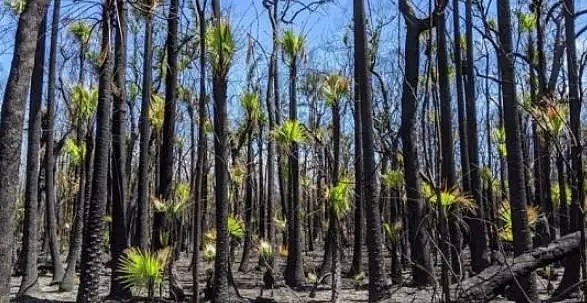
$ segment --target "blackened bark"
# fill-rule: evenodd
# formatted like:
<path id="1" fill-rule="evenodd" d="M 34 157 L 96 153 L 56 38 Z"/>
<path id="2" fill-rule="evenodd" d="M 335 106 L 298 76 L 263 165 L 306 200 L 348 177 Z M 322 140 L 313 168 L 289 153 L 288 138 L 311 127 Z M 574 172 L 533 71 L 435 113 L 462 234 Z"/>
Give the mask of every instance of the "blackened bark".
<path id="1" fill-rule="evenodd" d="M 28 141 L 26 169 L 25 202 L 25 212 L 23 226 L 23 242 L 24 270 L 19 290 L 17 295 L 25 295 L 32 291 L 36 291 L 38 287 L 38 277 L 37 262 L 39 250 L 38 238 L 39 232 L 39 212 L 38 208 L 39 204 L 39 182 L 40 160 L 41 128 L 41 113 L 44 78 L 43 72 L 45 53 L 45 36 L 47 17 L 47 11 L 45 9 L 43 19 L 39 28 L 33 68 L 29 101 L 28 132 Z"/>
<path id="2" fill-rule="evenodd" d="M 466 5 L 466 42 L 467 40 L 466 55 L 467 60 L 466 67 L 465 87 L 466 107 L 466 129 L 468 140 L 467 144 L 468 150 L 469 166 L 466 173 L 470 179 L 470 186 L 469 190 L 476 202 L 477 208 L 476 214 L 472 214 L 473 218 L 469 223 L 471 231 L 470 245 L 471 247 L 472 267 L 474 272 L 479 272 L 489 264 L 486 252 L 487 248 L 485 225 L 483 221 L 485 219 L 481 188 L 479 154 L 477 124 L 477 114 L 475 94 L 475 77 L 473 64 L 474 62 L 473 53 L 474 49 L 473 44 L 473 25 L 472 0 L 467 0 Z"/>
<path id="3" fill-rule="evenodd" d="M 371 97 L 371 89 L 370 78 L 368 73 L 369 61 L 367 53 L 366 26 L 364 0 L 354 0 L 353 5 L 354 27 L 354 59 L 358 85 L 360 94 L 362 132 L 363 162 L 363 177 L 361 181 L 363 188 L 365 203 L 365 212 L 367 237 L 366 238 L 369 251 L 369 263 L 368 267 L 369 275 L 369 302 L 377 302 L 386 296 L 383 256 L 383 240 L 381 219 L 378 200 L 376 196 L 377 192 L 375 188 L 376 169 L 374 153 L 373 116 L 372 117 L 373 101 Z"/>
<path id="4" fill-rule="evenodd" d="M 530 231 L 528 225 L 527 211 L 526 183 L 524 177 L 524 164 L 522 156 L 522 139 L 520 129 L 519 111 L 516 97 L 514 61 L 512 47 L 512 29 L 510 11 L 511 7 L 509 0 L 498 0 L 498 20 L 499 36 L 501 48 L 498 52 L 498 56 L 502 81 L 501 86 L 503 105 L 504 124 L 506 139 L 508 182 L 510 190 L 509 197 L 511 208 L 512 224 L 514 244 L 514 253 L 517 257 L 531 249 Z M 525 302 L 536 299 L 536 287 L 534 274 L 529 273 L 526 275 L 518 277 L 518 282 L 513 285 L 516 302 Z"/>
<path id="5" fill-rule="evenodd" d="M 110 277 L 110 293 L 109 297 L 118 299 L 127 298 L 131 295 L 130 290 L 122 282 L 120 277 L 119 264 L 125 250 L 128 246 L 127 217 L 126 211 L 128 204 L 128 179 L 126 175 L 126 146 L 127 142 L 126 119 L 126 71 L 127 57 L 126 53 L 127 45 L 127 12 L 125 0 L 116 0 L 111 11 L 111 16 L 115 31 L 114 70 L 113 110 L 112 115 L 112 159 L 111 163 L 112 173 L 112 224 L 110 232 L 110 252 L 112 260 L 112 273 Z"/>
<path id="6" fill-rule="evenodd" d="M 108 184 L 109 154 L 111 139 L 110 115 L 111 111 L 113 78 L 112 73 L 112 55 L 110 50 L 111 32 L 111 21 L 108 15 L 114 4 L 112 0 L 106 0 L 102 5 L 102 17 L 101 60 L 99 68 L 98 104 L 96 118 L 96 140 L 93 175 L 88 219 L 84 227 L 84 234 L 82 248 L 82 268 L 80 276 L 80 284 L 77 298 L 77 302 L 102 302 L 99 291 L 100 277 L 104 268 L 102 261 L 103 245 L 103 235 L 105 231 L 105 217 L 108 195 Z"/>
<path id="7" fill-rule="evenodd" d="M 299 156 L 299 148 L 298 144 L 294 142 L 289 150 L 288 159 L 288 197 L 289 217 L 287 221 L 288 233 L 288 253 L 286 267 L 284 273 L 286 284 L 291 287 L 296 287 L 301 285 L 305 280 L 303 268 L 301 237 L 300 215 L 301 207 L 300 197 Z M 297 60 L 294 58 L 290 64 L 290 72 L 289 79 L 290 83 L 289 90 L 289 119 L 293 121 L 297 121 L 297 98 L 296 94 L 297 68 Z"/>
<path id="8" fill-rule="evenodd" d="M 139 122 L 140 141 L 139 146 L 138 181 L 137 220 L 135 238 L 132 244 L 143 250 L 148 249 L 149 237 L 149 211 L 150 207 L 149 190 L 149 167 L 150 159 L 149 152 L 151 132 L 149 121 L 150 104 L 152 95 L 152 81 L 153 21 L 153 17 L 150 13 L 146 16 L 145 25 L 145 40 L 144 44 L 142 94 L 141 110 Z"/>
<path id="9" fill-rule="evenodd" d="M 54 175 L 55 171 L 55 156 L 53 152 L 54 147 L 55 117 L 55 105 L 56 101 L 55 90 L 56 76 L 57 51 L 57 47 L 59 36 L 59 28 L 61 0 L 55 0 L 53 9 L 51 41 L 49 59 L 48 93 L 47 98 L 47 125 L 45 167 L 46 195 L 46 223 L 47 233 L 49 237 L 49 245 L 52 261 L 53 259 L 53 278 L 51 283 L 60 282 L 64 274 L 63 266 L 60 259 L 59 246 L 59 241 L 57 233 L 56 202 L 55 183 L 55 179 Z"/>

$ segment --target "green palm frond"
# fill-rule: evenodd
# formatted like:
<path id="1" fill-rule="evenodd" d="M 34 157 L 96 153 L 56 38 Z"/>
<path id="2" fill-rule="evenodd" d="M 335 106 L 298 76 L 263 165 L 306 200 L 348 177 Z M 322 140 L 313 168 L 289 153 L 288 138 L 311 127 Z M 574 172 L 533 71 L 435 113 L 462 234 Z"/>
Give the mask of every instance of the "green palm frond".
<path id="1" fill-rule="evenodd" d="M 224 76 L 227 74 L 233 59 L 234 54 L 236 51 L 236 44 L 233 37 L 230 24 L 226 21 L 222 21 L 218 24 L 209 28 L 206 34 L 206 44 L 210 57 L 211 64 L 216 72 L 220 75 Z"/>
<path id="2" fill-rule="evenodd" d="M 247 120 L 251 123 L 256 124 L 260 122 L 261 118 L 261 112 L 262 114 L 261 106 L 260 97 L 257 92 L 245 92 L 241 98 L 241 106 L 245 111 L 247 116 Z"/>
<path id="3" fill-rule="evenodd" d="M 440 206 L 446 209 L 455 208 L 466 209 L 472 211 L 476 209 L 476 205 L 472 197 L 464 194 L 457 189 L 452 190 L 442 190 L 440 193 Z M 424 183 L 421 188 L 422 195 L 427 202 L 431 204 L 436 206 L 438 203 L 438 194 L 428 183 Z"/>
<path id="4" fill-rule="evenodd" d="M 390 170 L 386 171 L 382 177 L 382 183 L 387 187 L 391 189 L 395 189 L 398 190 L 402 188 L 404 183 L 404 178 L 403 173 L 400 169 L 396 169 L 394 170 Z"/>
<path id="5" fill-rule="evenodd" d="M 149 121 L 151 126 L 157 131 L 158 131 L 162 128 L 164 120 L 164 113 L 165 103 L 164 98 L 157 94 L 153 94 L 151 98 L 150 106 L 149 111 Z"/>
<path id="6" fill-rule="evenodd" d="M 124 256 L 119 265 L 118 269 L 121 274 L 120 279 L 126 286 L 140 291 L 148 288 L 151 286 L 158 287 L 163 282 L 164 274 L 164 269 L 170 255 L 170 248 L 165 248 L 155 253 L 141 250 L 137 248 L 131 248 L 126 250 Z"/>
<path id="7" fill-rule="evenodd" d="M 501 226 L 501 227 L 498 231 L 499 236 L 502 241 L 513 242 L 513 224 L 511 210 L 509 202 L 504 200 L 500 205 L 498 211 L 498 216 Z M 529 226 L 533 226 L 537 221 L 540 214 L 540 210 L 538 206 L 528 206 L 526 210 L 527 217 L 527 221 Z"/>
<path id="8" fill-rule="evenodd" d="M 328 196 L 332 207 L 336 215 L 339 219 L 344 216 L 349 212 L 351 208 L 350 199 L 350 187 L 351 183 L 350 179 L 346 178 L 341 178 L 336 186 L 331 187 L 328 192 Z"/>
<path id="9" fill-rule="evenodd" d="M 12 13 L 18 16 L 19 15 L 25 10 L 27 4 L 27 0 L 5 0 L 4 3 L 6 7 L 12 11 Z"/>
<path id="10" fill-rule="evenodd" d="M 205 244 L 212 244 L 216 242 L 217 237 L 216 230 L 214 229 L 210 229 L 204 233 L 203 239 Z"/>
<path id="11" fill-rule="evenodd" d="M 556 138 L 562 134 L 567 124 L 566 117 L 568 117 L 568 105 L 560 103 L 555 104 L 547 104 L 543 106 L 535 106 L 531 107 L 530 111 L 537 122 L 540 126 L 542 131 L 546 132 L 552 136 L 552 137 Z"/>
<path id="12" fill-rule="evenodd" d="M 303 36 L 296 34 L 292 29 L 285 31 L 281 40 L 281 45 L 285 56 L 290 64 L 296 61 L 301 56 L 304 54 L 305 44 L 305 39 Z"/>
<path id="13" fill-rule="evenodd" d="M 322 94 L 325 98 L 329 106 L 332 106 L 337 103 L 349 93 L 349 81 L 343 76 L 339 74 L 334 74 L 327 76 L 322 86 Z"/>
<path id="14" fill-rule="evenodd" d="M 71 159 L 72 163 L 76 166 L 80 165 L 82 164 L 86 154 L 86 147 L 85 142 L 78 142 L 75 140 L 71 139 L 67 139 L 65 142 L 64 148 L 66 153 Z"/>
<path id="15" fill-rule="evenodd" d="M 202 256 L 204 260 L 205 261 L 209 263 L 213 261 L 214 261 L 216 254 L 216 249 L 215 244 L 211 243 L 207 243 L 204 247 Z"/>
<path id="16" fill-rule="evenodd" d="M 80 119 L 85 120 L 89 119 L 95 112 L 97 108 L 98 100 L 98 89 L 89 89 L 81 85 L 74 85 L 71 89 L 71 101 L 73 109 L 73 113 L 75 117 Z"/>
<path id="17" fill-rule="evenodd" d="M 228 219 L 227 225 L 230 236 L 238 240 L 242 240 L 245 237 L 246 231 L 244 222 L 239 218 L 233 216 L 229 216 Z"/>
<path id="18" fill-rule="evenodd" d="M 89 23 L 81 21 L 78 21 L 73 23 L 69 26 L 69 30 L 71 33 L 75 38 L 81 45 L 87 45 L 91 36 L 92 32 L 92 27 Z"/>
<path id="19" fill-rule="evenodd" d="M 259 243 L 258 247 L 259 257 L 259 263 L 264 266 L 266 265 L 270 265 L 272 263 L 273 257 L 273 249 L 271 245 L 268 241 L 262 240 Z"/>
<path id="20" fill-rule="evenodd" d="M 525 33 L 527 33 L 533 31 L 536 25 L 536 16 L 532 13 L 522 13 L 521 11 L 518 15 L 519 31 Z"/>
<path id="21" fill-rule="evenodd" d="M 302 144 L 307 140 L 307 136 L 304 128 L 301 122 L 297 120 L 286 120 L 272 132 L 272 136 L 280 146 L 282 146 L 287 149 L 294 143 L 298 144 Z"/>
<path id="22" fill-rule="evenodd" d="M 286 229 L 287 225 L 287 221 L 286 219 L 282 219 L 275 217 L 277 218 L 274 218 L 275 227 L 278 231 L 282 231 Z"/>
<path id="23" fill-rule="evenodd" d="M 190 186 L 188 182 L 180 182 L 175 185 L 175 197 L 176 203 L 181 202 L 179 203 L 187 202 L 189 199 L 191 195 L 191 191 Z"/>
<path id="24" fill-rule="evenodd" d="M 553 184 L 551 188 L 551 197 L 554 204 L 558 207 L 560 203 L 561 196 L 562 190 L 564 190 L 565 196 L 565 201 L 568 206 L 571 202 L 572 197 L 571 194 L 571 189 L 569 185 L 565 184 L 561 186 L 558 182 L 554 184 Z"/>
<path id="25" fill-rule="evenodd" d="M 384 230 L 389 239 L 394 240 L 399 240 L 400 237 L 403 230 L 403 224 L 400 220 L 392 223 L 384 223 Z"/>

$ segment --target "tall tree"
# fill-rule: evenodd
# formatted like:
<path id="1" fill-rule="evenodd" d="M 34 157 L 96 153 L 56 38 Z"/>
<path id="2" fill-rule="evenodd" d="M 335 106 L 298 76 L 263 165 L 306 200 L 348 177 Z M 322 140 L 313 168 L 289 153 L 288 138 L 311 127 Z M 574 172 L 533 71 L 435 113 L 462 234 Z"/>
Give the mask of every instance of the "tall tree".
<path id="1" fill-rule="evenodd" d="M 195 0 L 198 17 L 198 22 L 199 34 L 201 38 L 199 42 L 199 58 L 200 78 L 199 83 L 198 118 L 197 161 L 196 159 L 195 175 L 193 187 L 194 208 L 193 221 L 194 229 L 192 269 L 193 290 L 192 303 L 199 303 L 199 297 L 198 292 L 199 287 L 198 283 L 199 269 L 199 257 L 201 233 L 202 209 L 202 202 L 203 192 L 207 190 L 203 183 L 204 171 L 204 167 L 207 161 L 207 145 L 206 126 L 207 116 L 206 107 L 208 98 L 206 94 L 206 39 L 201 39 L 206 37 L 206 28 L 205 1 L 203 5 L 199 0 Z"/>
<path id="2" fill-rule="evenodd" d="M 483 221 L 484 217 L 484 209 L 482 199 L 480 174 L 479 171 L 479 154 L 477 124 L 477 114 L 475 94 L 474 54 L 473 39 L 473 0 L 467 0 L 465 13 L 466 27 L 466 62 L 465 66 L 466 76 L 464 77 L 465 91 L 466 132 L 468 140 L 467 145 L 468 151 L 469 167 L 466 168 L 465 174 L 469 176 L 469 188 L 467 189 L 473 196 L 477 204 L 477 211 L 474 219 L 470 220 L 469 224 L 471 229 L 470 240 L 470 245 L 472 252 L 472 267 L 475 272 L 479 272 L 488 265 L 488 261 L 486 251 L 487 248 L 485 226 Z"/>
<path id="3" fill-rule="evenodd" d="M 581 239 L 580 250 L 570 255 L 565 261 L 565 271 L 560 285 L 555 293 L 563 292 L 567 293 L 577 289 L 580 284 L 581 272 L 585 265 L 585 250 L 584 219 L 582 201 L 584 201 L 584 176 L 582 160 L 582 143 L 581 123 L 580 119 L 582 103 L 580 95 L 580 81 L 577 60 L 576 35 L 575 32 L 575 5 L 574 0 L 565 0 L 563 3 L 563 10 L 565 25 L 565 38 L 567 61 L 568 90 L 570 137 L 570 164 L 568 167 L 568 172 L 571 189 L 571 203 L 569 207 L 569 232 L 581 231 Z M 583 286 L 583 291 L 587 290 L 587 286 Z M 583 275 L 587 274 L 583 269 Z"/>
<path id="4" fill-rule="evenodd" d="M 112 133 L 112 159 L 111 163 L 112 175 L 112 208 L 111 212 L 112 224 L 110 231 L 110 251 L 113 263 L 110 285 L 110 298 L 126 298 L 130 296 L 130 290 L 121 282 L 120 272 L 117 268 L 124 251 L 128 246 L 127 217 L 126 211 L 128 204 L 128 179 L 126 173 L 126 160 L 127 155 L 126 148 L 127 141 L 126 120 L 126 95 L 127 33 L 127 12 L 125 0 L 116 0 L 112 8 L 111 15 L 115 35 L 114 83 L 112 88 L 113 92 Z"/>
<path id="5" fill-rule="evenodd" d="M 291 287 L 296 287 L 305 281 L 301 248 L 300 212 L 301 208 L 300 193 L 299 160 L 299 148 L 297 142 L 293 141 L 288 151 L 288 201 L 289 217 L 287 221 L 288 235 L 288 253 L 286 267 L 284 274 L 287 285 Z M 297 85 L 296 87 L 298 63 L 303 55 L 305 44 L 305 39 L 290 30 L 285 32 L 281 42 L 283 51 L 287 58 L 289 66 L 289 119 L 292 121 L 297 121 Z"/>
<path id="6" fill-rule="evenodd" d="M 386 290 L 383 260 L 383 252 L 382 247 L 383 243 L 382 226 L 379 205 L 375 188 L 376 167 L 374 153 L 373 116 L 373 101 L 371 95 L 371 84 L 368 72 L 369 62 L 367 50 L 366 26 L 364 0 L 353 0 L 354 29 L 354 65 L 357 84 L 359 91 L 361 110 L 362 133 L 363 169 L 364 174 L 360 184 L 363 188 L 365 207 L 365 211 L 368 253 L 369 291 L 369 302 L 379 302 L 386 294 Z"/>
<path id="7" fill-rule="evenodd" d="M 19 168 L 21 160 L 20 149 L 21 151 L 23 129 L 25 101 L 30 88 L 32 73 L 37 45 L 39 29 L 47 7 L 47 0 L 33 0 L 27 2 L 25 7 L 19 18 L 15 38 L 14 52 L 3 101 L 0 117 L 0 167 L 3 173 L 0 177 L 0 228 L 3 232 L 0 238 L 0 287 L 0 301 L 9 301 L 10 287 L 10 281 L 12 266 L 14 224 L 15 204 L 17 199 L 19 182 L 18 183 Z"/>
<path id="8" fill-rule="evenodd" d="M 111 25 L 110 12 L 114 5 L 114 0 L 106 0 L 102 3 L 101 54 L 99 66 L 98 104 L 96 118 L 96 141 L 92 182 L 88 219 L 84 227 L 84 234 L 82 246 L 82 264 L 80 284 L 76 302 L 102 302 L 99 291 L 101 273 L 104 267 L 101 258 L 103 250 L 103 236 L 106 231 L 104 217 L 106 213 L 108 194 L 108 187 L 109 155 L 111 140 L 111 127 L 110 118 L 111 110 L 113 77 L 112 73 L 111 34 Z"/>
<path id="9" fill-rule="evenodd" d="M 149 227 L 149 211 L 150 207 L 149 198 L 149 167 L 150 159 L 149 155 L 151 131 L 149 121 L 149 116 L 152 93 L 152 70 L 153 48 L 153 15 L 156 6 L 154 2 L 146 1 L 142 6 L 142 10 L 145 20 L 145 30 L 143 62 L 142 94 L 141 109 L 139 124 L 140 139 L 139 148 L 138 179 L 138 192 L 137 207 L 138 211 L 136 229 L 133 245 L 139 247 L 143 250 L 147 250 L 149 241 L 148 235 Z"/>
<path id="10" fill-rule="evenodd" d="M 228 278 L 230 270 L 229 261 L 230 248 L 228 228 L 228 188 L 229 176 L 228 165 L 229 157 L 227 97 L 228 74 L 235 48 L 230 25 L 227 21 L 221 21 L 220 0 L 211 1 L 213 16 L 213 27 L 209 29 L 206 35 L 207 42 L 211 55 L 214 105 L 214 134 L 215 172 L 216 222 L 216 253 L 214 265 L 214 291 L 212 297 L 212 302 L 219 303 L 229 301 L 229 284 Z"/>
<path id="11" fill-rule="evenodd" d="M 426 205 L 420 194 L 419 165 L 415 126 L 417 113 L 417 91 L 419 74 L 420 50 L 420 36 L 423 31 L 431 29 L 435 22 L 433 16 L 443 10 L 446 2 L 439 2 L 429 17 L 422 19 L 417 18 L 406 0 L 401 0 L 400 9 L 406 22 L 407 30 L 405 45 L 405 70 L 402 91 L 402 103 L 401 126 L 402 151 L 404 159 L 404 173 L 408 210 L 410 239 L 412 258 L 414 262 L 412 274 L 415 282 L 419 285 L 426 285 L 434 282 L 432 265 L 429 252 L 429 236 L 427 232 Z"/>
<path id="12" fill-rule="evenodd" d="M 509 0 L 498 0 L 497 8 L 500 48 L 498 52 L 498 57 L 501 76 L 501 86 L 504 122 L 506 140 L 509 195 L 511 210 L 514 245 L 514 254 L 517 256 L 531 249 L 530 231 L 528 225 L 526 191 L 526 182 L 524 178 L 524 164 L 522 156 L 522 141 L 520 127 L 519 112 L 516 91 L 514 60 L 512 41 L 512 28 L 510 12 L 511 8 Z M 536 298 L 536 286 L 533 274 L 518 278 L 518 282 L 514 284 L 516 302 L 530 302 Z"/>
<path id="13" fill-rule="evenodd" d="M 47 131 L 45 139 L 45 161 L 44 166 L 46 190 L 45 189 L 46 201 L 45 209 L 47 233 L 49 237 L 50 251 L 53 263 L 52 274 L 53 272 L 52 282 L 60 282 L 64 274 L 64 269 L 61 261 L 59 249 L 59 240 L 57 232 L 56 196 L 55 187 L 55 178 L 54 174 L 55 170 L 54 140 L 55 126 L 56 83 L 57 75 L 57 49 L 59 38 L 59 28 L 61 4 L 61 0 L 54 0 L 51 30 L 51 40 L 49 58 L 47 105 L 47 112 L 46 125 Z"/>
<path id="14" fill-rule="evenodd" d="M 39 230 L 39 176 L 40 164 L 41 126 L 41 114 L 44 79 L 44 73 L 43 69 L 45 54 L 45 36 L 47 16 L 47 10 L 45 10 L 43 18 L 38 35 L 33 68 L 29 101 L 28 132 L 28 137 L 26 171 L 25 200 L 25 212 L 23 226 L 23 242 L 24 270 L 18 294 L 25 295 L 38 290 L 38 275 L 37 262 L 39 250 L 38 238 Z"/>

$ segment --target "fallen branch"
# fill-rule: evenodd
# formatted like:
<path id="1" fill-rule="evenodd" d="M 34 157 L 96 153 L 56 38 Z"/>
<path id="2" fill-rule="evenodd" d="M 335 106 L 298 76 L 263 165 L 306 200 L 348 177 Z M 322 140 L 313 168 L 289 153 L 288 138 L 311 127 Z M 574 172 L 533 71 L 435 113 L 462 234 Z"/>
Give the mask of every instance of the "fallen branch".
<path id="1" fill-rule="evenodd" d="M 490 266 L 478 274 L 463 281 L 459 284 L 454 286 L 453 293 L 456 293 L 456 302 L 462 302 L 487 301 L 496 296 L 499 289 L 508 284 L 517 276 L 522 276 L 530 273 L 539 268 L 560 260 L 574 251 L 578 249 L 580 241 L 580 232 L 575 232 L 552 242 L 547 246 L 534 249 L 515 258 L 509 262 L 503 264 Z"/>

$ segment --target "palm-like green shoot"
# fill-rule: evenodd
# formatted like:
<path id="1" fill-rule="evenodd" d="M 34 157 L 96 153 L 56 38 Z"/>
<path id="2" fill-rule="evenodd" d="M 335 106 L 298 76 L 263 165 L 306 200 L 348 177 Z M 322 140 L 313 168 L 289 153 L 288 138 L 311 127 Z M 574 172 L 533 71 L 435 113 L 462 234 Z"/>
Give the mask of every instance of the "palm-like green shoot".
<path id="1" fill-rule="evenodd" d="M 551 197 L 553 202 L 555 206 L 559 206 L 561 198 L 561 194 L 564 189 L 565 197 L 565 201 L 567 205 L 569 205 L 571 201 L 572 196 L 571 195 L 571 191 L 570 187 L 566 184 L 561 185 L 560 183 L 556 183 L 552 185 L 551 190 Z"/>
<path id="2" fill-rule="evenodd" d="M 435 206 L 439 203 L 444 209 L 448 209 L 457 208 L 470 210 L 472 211 L 476 209 L 475 201 L 469 196 L 464 194 L 457 189 L 451 190 L 444 190 L 440 191 L 440 200 L 437 192 L 428 184 L 424 183 L 421 190 L 423 196 L 427 202 Z"/>
<path id="3" fill-rule="evenodd" d="M 230 24 L 226 21 L 221 21 L 220 23 L 209 28 L 206 34 L 206 44 L 209 54 L 212 66 L 217 74 L 221 76 L 226 76 L 231 65 L 236 48 L 236 44 L 233 37 Z"/>
<path id="4" fill-rule="evenodd" d="M 326 100 L 328 105 L 331 106 L 338 103 L 341 99 L 348 95 L 349 91 L 349 81 L 343 76 L 339 74 L 332 74 L 327 76 L 322 86 L 322 94 Z"/>
<path id="5" fill-rule="evenodd" d="M 97 108 L 98 100 L 98 89 L 89 89 L 81 85 L 74 85 L 71 90 L 71 95 L 72 111 L 73 117 L 85 121 L 91 117 L 95 112 Z"/>
<path id="6" fill-rule="evenodd" d="M 261 118 L 261 104 L 259 94 L 256 92 L 245 92 L 241 98 L 241 106 L 245 111 L 247 118 L 249 124 L 255 124 L 259 122 Z"/>
<path id="7" fill-rule="evenodd" d="M 206 243 L 204 247 L 202 256 L 204 260 L 205 261 L 209 263 L 213 261 L 214 261 L 216 254 L 216 248 L 214 243 Z"/>
<path id="8" fill-rule="evenodd" d="M 155 212 L 164 213 L 166 217 L 171 219 L 180 217 L 184 212 L 187 208 L 189 204 L 189 199 L 180 200 L 178 199 L 175 201 L 170 201 L 153 196 L 151 199 Z"/>
<path id="9" fill-rule="evenodd" d="M 296 34 L 292 29 L 285 31 L 281 40 L 281 44 L 283 51 L 285 57 L 289 64 L 293 64 L 304 54 L 305 48 L 305 39 L 303 36 Z"/>
<path id="10" fill-rule="evenodd" d="M 165 103 L 164 98 L 157 94 L 152 94 L 149 110 L 149 121 L 151 126 L 157 131 L 158 131 L 162 128 L 164 120 L 164 113 Z"/>
<path id="11" fill-rule="evenodd" d="M 338 184 L 330 188 L 328 192 L 328 197 L 332 208 L 334 213 L 339 219 L 346 215 L 350 211 L 351 207 L 350 198 L 350 189 L 351 181 L 347 178 L 341 178 L 338 183 Z"/>
<path id="12" fill-rule="evenodd" d="M 264 266 L 266 265 L 270 265 L 272 263 L 273 257 L 273 249 L 271 245 L 268 241 L 261 240 L 259 243 L 258 247 L 259 257 L 259 263 Z"/>
<path id="13" fill-rule="evenodd" d="M 92 31 L 92 27 L 89 23 L 81 21 L 78 21 L 73 23 L 69 26 L 69 30 L 79 44 L 83 46 L 87 45 L 91 36 Z"/>
<path id="14" fill-rule="evenodd" d="M 25 0 L 5 0 L 4 5 L 8 8 L 16 15 L 20 15 L 25 9 L 27 4 L 27 1 Z"/>
<path id="15" fill-rule="evenodd" d="M 285 120 L 281 125 L 274 129 L 272 135 L 273 137 L 279 145 L 289 150 L 292 144 L 302 144 L 307 140 L 307 136 L 304 128 L 301 122 L 294 120 Z"/>
<path id="16" fill-rule="evenodd" d="M 243 221 L 239 218 L 233 216 L 229 216 L 228 219 L 227 225 L 229 233 L 230 236 L 238 240 L 242 240 L 245 237 L 246 233 L 245 225 Z"/>
<path id="17" fill-rule="evenodd" d="M 131 248 L 126 250 L 124 256 L 121 261 L 118 269 L 121 274 L 120 279 L 126 286 L 139 291 L 153 287 L 157 287 L 163 282 L 164 274 L 164 269 L 170 256 L 171 251 L 169 248 L 165 248 L 155 253 L 147 252 L 143 251 L 138 248 Z"/>
<path id="18" fill-rule="evenodd" d="M 191 195 L 191 193 L 190 186 L 188 182 L 180 182 L 175 185 L 175 203 L 187 203 Z"/>
<path id="19" fill-rule="evenodd" d="M 506 157 L 507 155 L 507 151 L 505 142 L 506 140 L 505 132 L 505 128 L 501 127 L 499 128 L 494 130 L 492 133 L 493 140 L 497 143 L 497 148 L 498 152 L 501 157 Z"/>
<path id="20" fill-rule="evenodd" d="M 139 0 L 136 4 L 136 6 L 139 12 L 142 16 L 148 16 L 146 17 L 152 16 L 155 10 L 159 4 L 159 0 Z"/>
<path id="21" fill-rule="evenodd" d="M 385 233 L 391 241 L 392 240 L 399 240 L 400 237 L 403 230 L 403 224 L 402 222 L 398 220 L 398 221 L 390 223 L 384 223 L 384 229 Z"/>
<path id="22" fill-rule="evenodd" d="M 66 153 L 70 158 L 73 165 L 76 166 L 82 164 L 86 154 L 86 146 L 84 142 L 78 142 L 75 140 L 71 139 L 67 139 L 65 142 L 64 148 Z"/>
<path id="23" fill-rule="evenodd" d="M 524 13 L 520 12 L 518 15 L 518 19 L 519 29 L 520 32 L 526 33 L 530 32 L 535 29 L 536 25 L 536 16 L 532 13 Z"/>
<path id="24" fill-rule="evenodd" d="M 399 190 L 403 187 L 404 182 L 404 178 L 403 173 L 401 170 L 397 169 L 393 170 L 389 170 L 384 173 L 382 177 L 382 181 L 383 185 L 387 187 L 387 188 Z"/>
<path id="25" fill-rule="evenodd" d="M 513 224 L 511 210 L 509 203 L 507 201 L 503 201 L 500 205 L 498 211 L 498 215 L 501 225 L 501 227 L 498 232 L 499 236 L 502 241 L 509 242 L 513 242 Z M 529 226 L 533 226 L 537 221 L 540 214 L 540 210 L 538 206 L 529 206 L 526 211 L 527 215 L 527 221 Z"/>
<path id="26" fill-rule="evenodd" d="M 545 132 L 554 138 L 556 138 L 562 134 L 567 124 L 565 117 L 569 116 L 568 115 L 568 106 L 560 103 L 556 104 L 550 104 L 550 103 L 543 106 L 535 106 L 530 109 L 530 111 L 540 127 L 541 131 Z"/>

